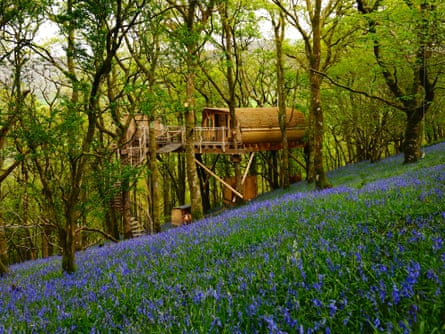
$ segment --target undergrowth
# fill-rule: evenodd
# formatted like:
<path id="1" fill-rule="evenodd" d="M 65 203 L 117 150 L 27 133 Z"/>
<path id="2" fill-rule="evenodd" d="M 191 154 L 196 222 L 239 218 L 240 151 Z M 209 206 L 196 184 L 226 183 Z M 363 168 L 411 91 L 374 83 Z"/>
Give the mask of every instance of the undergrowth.
<path id="1" fill-rule="evenodd" d="M 77 254 L 78 271 L 71 275 L 60 274 L 60 258 L 56 257 L 12 266 L 10 275 L 0 281 L 0 332 L 29 333 L 295 333 L 440 333 L 445 331 L 445 224 L 445 172 L 444 143 L 425 148 L 427 157 L 417 164 L 403 165 L 400 155 L 372 164 L 367 162 L 345 167 L 328 174 L 335 187 L 324 191 L 309 191 L 303 183 L 292 187 L 290 191 L 273 194 L 239 208 L 163 233 L 93 249 Z"/>

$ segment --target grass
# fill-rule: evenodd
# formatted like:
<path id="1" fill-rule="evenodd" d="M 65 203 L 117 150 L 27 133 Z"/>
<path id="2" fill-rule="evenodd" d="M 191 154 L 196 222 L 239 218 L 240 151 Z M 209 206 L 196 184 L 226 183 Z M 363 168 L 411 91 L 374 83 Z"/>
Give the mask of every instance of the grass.
<path id="1" fill-rule="evenodd" d="M 0 280 L 0 333 L 311 333 L 445 333 L 445 199 L 445 143 L 425 148 L 426 158 L 416 164 L 403 165 L 401 155 L 373 164 L 365 162 L 345 167 L 329 173 L 329 179 L 336 187 L 315 193 L 304 183 L 294 185 L 290 190 L 274 192 L 244 206 L 198 222 L 153 236 L 140 238 L 82 252 L 77 255 L 78 272 L 71 275 L 60 274 L 60 258 L 56 257 L 12 266 L 10 275 Z"/>

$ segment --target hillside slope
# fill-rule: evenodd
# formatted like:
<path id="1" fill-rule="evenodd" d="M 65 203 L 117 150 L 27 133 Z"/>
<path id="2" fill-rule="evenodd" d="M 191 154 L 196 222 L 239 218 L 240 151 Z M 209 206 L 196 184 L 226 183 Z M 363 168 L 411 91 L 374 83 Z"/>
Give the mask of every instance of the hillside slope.
<path id="1" fill-rule="evenodd" d="M 7 332 L 152 333 L 354 333 L 362 332 L 425 333 L 445 331 L 445 244 L 445 143 L 425 148 L 426 158 L 414 165 L 402 165 L 402 157 L 396 156 L 375 164 L 365 162 L 334 171 L 328 175 L 335 188 L 314 193 L 303 183 L 293 186 L 291 190 L 276 192 L 244 206 L 204 220 L 150 237 L 144 237 L 79 253 L 77 257 L 78 271 L 72 275 L 60 274 L 60 259 L 56 257 L 13 266 L 11 275 L 0 281 L 0 333 Z"/>

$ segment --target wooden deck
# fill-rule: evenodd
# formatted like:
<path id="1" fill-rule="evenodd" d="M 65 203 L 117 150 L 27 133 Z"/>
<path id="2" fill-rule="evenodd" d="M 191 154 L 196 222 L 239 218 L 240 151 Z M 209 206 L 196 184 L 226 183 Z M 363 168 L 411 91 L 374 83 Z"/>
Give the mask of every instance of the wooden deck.
<path id="1" fill-rule="evenodd" d="M 283 147 L 280 142 L 246 143 L 248 144 L 239 143 L 235 143 L 228 138 L 228 129 L 223 127 L 217 128 L 196 127 L 194 130 L 194 144 L 195 152 L 199 154 L 247 154 L 252 152 L 269 151 L 275 151 L 279 150 Z M 162 154 L 174 152 L 181 152 L 185 151 L 185 127 L 172 127 L 166 129 L 156 137 L 157 154 Z M 127 147 L 120 150 L 120 155 L 128 157 L 131 164 L 137 164 L 145 160 L 149 150 L 148 136 L 145 136 L 142 141 L 141 138 L 131 141 Z M 289 148 L 302 147 L 304 145 L 302 141 L 289 141 Z"/>

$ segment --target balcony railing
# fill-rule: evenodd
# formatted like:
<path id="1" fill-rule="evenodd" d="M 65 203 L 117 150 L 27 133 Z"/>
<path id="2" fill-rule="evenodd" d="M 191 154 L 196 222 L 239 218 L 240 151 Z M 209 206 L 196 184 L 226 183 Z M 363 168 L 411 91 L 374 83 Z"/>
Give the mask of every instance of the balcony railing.
<path id="1" fill-rule="evenodd" d="M 156 136 L 156 141 L 157 145 L 162 146 L 175 143 L 176 144 L 182 143 L 181 144 L 185 143 L 185 128 L 182 126 L 168 126 L 164 128 L 163 128 L 160 134 Z"/>
<path id="2" fill-rule="evenodd" d="M 227 127 L 194 127 L 194 143 L 196 147 L 198 147 L 201 152 L 203 148 L 211 146 L 214 147 L 220 147 L 224 152 L 228 141 L 228 131 Z"/>

